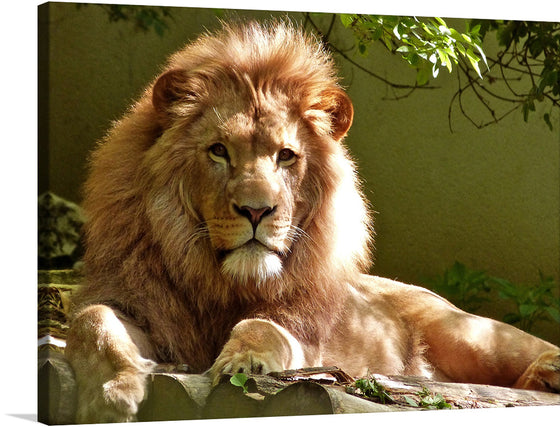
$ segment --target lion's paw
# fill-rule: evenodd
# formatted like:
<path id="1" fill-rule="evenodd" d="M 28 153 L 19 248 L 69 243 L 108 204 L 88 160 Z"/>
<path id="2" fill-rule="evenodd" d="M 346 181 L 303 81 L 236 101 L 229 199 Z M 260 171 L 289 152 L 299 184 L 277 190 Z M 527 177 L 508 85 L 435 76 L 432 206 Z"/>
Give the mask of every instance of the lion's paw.
<path id="1" fill-rule="evenodd" d="M 229 341 L 225 345 L 209 372 L 214 384 L 218 384 L 221 374 L 234 374 L 240 372 L 256 374 L 265 374 L 270 372 L 302 367 L 304 363 L 303 349 L 297 340 L 285 329 L 272 321 L 260 319 L 245 319 L 237 324 L 232 330 Z"/>
<path id="2" fill-rule="evenodd" d="M 262 375 L 270 372 L 281 371 L 285 369 L 282 363 L 274 354 L 274 352 L 264 352 L 260 353 L 249 349 L 248 351 L 236 353 L 230 352 L 222 352 L 209 371 L 211 377 L 214 385 L 218 383 L 222 374 L 233 374 L 241 372 L 251 374 L 258 374 Z"/>
<path id="3" fill-rule="evenodd" d="M 140 402 L 142 402 L 145 396 L 145 375 L 136 373 L 123 373 L 121 372 L 113 379 L 106 382 L 99 388 L 88 388 L 82 391 L 78 407 L 77 420 L 80 423 L 89 423 L 94 422 L 99 423 L 128 422 L 136 420 L 136 416 Z"/>
<path id="4" fill-rule="evenodd" d="M 560 393 L 560 351 L 556 350 L 552 350 L 542 354 L 532 363 L 518 380 L 515 385 L 515 387 L 525 389 Z"/>

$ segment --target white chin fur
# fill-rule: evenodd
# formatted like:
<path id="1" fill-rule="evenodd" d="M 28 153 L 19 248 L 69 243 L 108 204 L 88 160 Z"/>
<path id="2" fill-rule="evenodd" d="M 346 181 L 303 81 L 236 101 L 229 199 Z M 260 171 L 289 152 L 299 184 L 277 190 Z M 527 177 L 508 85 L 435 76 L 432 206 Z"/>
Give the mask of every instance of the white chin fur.
<path id="1" fill-rule="evenodd" d="M 223 275 L 228 275 L 238 280 L 243 281 L 250 280 L 263 281 L 280 275 L 282 268 L 282 263 L 279 257 L 274 253 L 268 250 L 260 244 L 252 244 L 250 243 L 239 248 L 228 254 L 222 264 L 221 268 Z"/>

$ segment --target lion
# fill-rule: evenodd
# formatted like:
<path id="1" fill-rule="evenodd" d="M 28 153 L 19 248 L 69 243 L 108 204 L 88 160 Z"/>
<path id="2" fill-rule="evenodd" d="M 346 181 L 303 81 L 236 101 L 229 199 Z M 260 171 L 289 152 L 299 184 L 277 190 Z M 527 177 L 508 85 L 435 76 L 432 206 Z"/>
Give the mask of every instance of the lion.
<path id="1" fill-rule="evenodd" d="M 258 374 L 312 366 L 337 366 L 356 378 L 373 372 L 388 375 L 418 375 L 441 381 L 479 383 L 560 392 L 560 348 L 508 325 L 466 313 L 424 288 L 368 275 L 372 257 L 372 217 L 357 176 L 355 165 L 343 141 L 353 121 L 353 104 L 339 82 L 333 60 L 323 45 L 297 25 L 286 22 L 224 24 L 218 32 L 205 34 L 175 54 L 128 112 L 112 128 L 91 155 L 84 205 L 87 215 L 84 287 L 76 298 L 65 353 L 75 372 L 78 389 L 77 422 L 133 421 L 146 393 L 147 376 L 158 363 L 187 364 L 192 373 L 206 373 L 216 383 L 222 374 L 241 372 Z"/>

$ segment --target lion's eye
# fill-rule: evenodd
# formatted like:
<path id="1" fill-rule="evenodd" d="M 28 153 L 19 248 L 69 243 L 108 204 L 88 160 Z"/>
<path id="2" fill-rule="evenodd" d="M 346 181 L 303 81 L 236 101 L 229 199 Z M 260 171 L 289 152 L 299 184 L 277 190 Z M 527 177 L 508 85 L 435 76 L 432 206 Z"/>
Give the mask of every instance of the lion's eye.
<path id="1" fill-rule="evenodd" d="M 227 162 L 228 158 L 229 158 L 227 149 L 223 144 L 219 143 L 216 143 L 209 147 L 209 155 L 212 160 L 222 163 Z"/>
<path id="2" fill-rule="evenodd" d="M 280 163 L 284 166 L 288 166 L 294 163 L 296 159 L 296 154 L 290 149 L 286 148 L 279 151 L 277 159 L 279 163 Z"/>
<path id="3" fill-rule="evenodd" d="M 214 155 L 220 157 L 226 157 L 227 155 L 227 151 L 226 147 L 222 144 L 220 143 L 216 143 L 211 146 L 209 150 Z"/>

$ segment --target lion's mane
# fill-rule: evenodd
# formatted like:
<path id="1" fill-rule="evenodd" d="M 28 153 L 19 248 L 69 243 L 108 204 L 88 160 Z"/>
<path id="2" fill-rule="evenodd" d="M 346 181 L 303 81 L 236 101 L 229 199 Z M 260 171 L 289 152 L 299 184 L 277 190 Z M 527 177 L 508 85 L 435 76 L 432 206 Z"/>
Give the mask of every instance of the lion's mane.
<path id="1" fill-rule="evenodd" d="M 207 370 L 221 349 L 232 326 L 240 320 L 251 316 L 269 318 L 288 328 L 297 338 L 311 345 L 319 343 L 338 316 L 346 287 L 340 284 L 369 269 L 371 244 L 368 213 L 357 180 L 354 165 L 336 133 L 336 121 L 352 120 L 339 110 L 337 94 L 341 92 L 330 56 L 316 40 L 291 24 L 277 23 L 259 24 L 227 25 L 215 35 L 206 34 L 171 57 L 161 74 L 171 76 L 165 85 L 157 78 L 119 122 L 115 124 L 91 155 L 89 177 L 85 186 L 84 208 L 87 214 L 85 263 L 86 267 L 86 285 L 77 300 L 77 307 L 94 303 L 109 304 L 144 329 L 155 345 L 159 362 L 187 362 L 196 370 Z M 225 80 L 232 87 L 240 87 L 248 77 L 254 87 L 280 87 L 289 96 L 292 109 L 309 129 L 311 137 L 305 143 L 313 154 L 308 162 L 303 188 L 308 207 L 300 236 L 293 244 L 279 276 L 253 283 L 226 276 L 220 270 L 217 257 L 210 243 L 193 196 L 211 190 L 188 170 L 194 142 L 183 138 L 180 144 L 172 135 L 180 133 L 187 136 L 190 125 Z M 170 82 L 179 75 L 185 78 Z"/>

